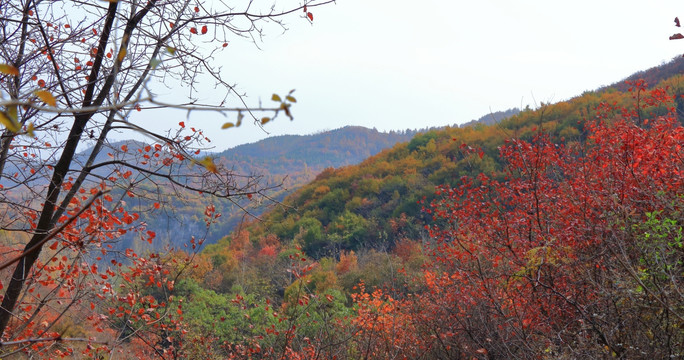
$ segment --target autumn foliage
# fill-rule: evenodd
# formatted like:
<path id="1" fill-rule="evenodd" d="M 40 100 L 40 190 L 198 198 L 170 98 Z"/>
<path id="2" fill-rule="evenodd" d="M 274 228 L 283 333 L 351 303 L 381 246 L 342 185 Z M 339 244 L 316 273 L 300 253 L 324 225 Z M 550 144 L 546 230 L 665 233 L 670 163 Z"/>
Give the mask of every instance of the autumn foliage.
<path id="1" fill-rule="evenodd" d="M 395 249 L 401 268 L 390 284 L 370 288 L 362 281 L 351 294 L 352 314 L 329 312 L 330 320 L 311 337 L 302 335 L 313 327 L 308 317 L 319 313 L 324 292 L 319 286 L 327 265 L 315 263 L 293 283 L 285 314 L 289 325 L 287 335 L 264 334 L 279 337 L 281 342 L 270 340 L 271 347 L 244 345 L 266 358 L 437 358 L 460 359 L 521 358 L 676 358 L 684 352 L 682 274 L 684 270 L 682 215 L 684 180 L 684 130 L 676 115 L 672 96 L 662 89 L 648 89 L 643 82 L 632 83 L 633 106 L 627 108 L 607 103 L 600 104 L 585 125 L 586 142 L 555 141 L 541 126 L 530 140 L 510 139 L 498 150 L 506 164 L 502 173 L 461 178 L 459 186 L 438 186 L 435 200 L 425 204 L 424 211 L 432 217 L 432 223 L 426 226 L 432 239 L 423 246 L 424 261 L 421 272 L 405 273 L 416 244 L 404 239 Z M 341 252 L 334 269 L 339 277 L 363 262 L 351 253 Z M 669 108 L 664 115 L 654 115 L 651 109 Z M 481 150 L 470 148 L 476 157 Z"/>
<path id="2" fill-rule="evenodd" d="M 684 132 L 676 113 L 677 100 L 670 89 L 648 88 L 644 82 L 633 82 L 627 95 L 610 95 L 582 119 L 577 135 L 570 140 L 546 128 L 555 126 L 542 118 L 526 137 L 509 138 L 498 149 L 503 167 L 474 176 L 463 176 L 435 189 L 432 199 L 419 201 L 428 220 L 422 241 L 410 240 L 410 217 L 401 215 L 388 221 L 388 232 L 399 238 L 389 250 L 340 251 L 334 256 L 313 257 L 305 253 L 308 236 L 322 230 L 340 236 L 354 231 L 352 216 L 342 209 L 340 219 L 323 223 L 302 219 L 292 241 L 260 232 L 241 231 L 202 252 L 200 263 L 206 266 L 204 285 L 217 291 L 206 290 L 191 281 L 182 282 L 177 293 L 185 305 L 184 310 L 203 320 L 190 321 L 181 354 L 242 359 L 390 358 L 465 359 L 516 358 L 677 358 L 684 351 L 682 279 L 684 257 L 682 241 L 683 158 Z M 458 141 L 449 138 L 452 148 L 470 162 L 486 159 L 490 150 Z M 332 192 L 332 187 L 318 183 L 311 188 L 321 197 Z M 547 112 L 535 112 L 540 117 L 564 110 L 551 105 Z M 428 137 L 416 150 L 438 145 Z M 340 181 L 331 171 L 319 179 Z M 203 304 L 223 304 L 203 310 Z"/>
<path id="3" fill-rule="evenodd" d="M 460 187 L 441 186 L 437 190 L 438 198 L 426 208 L 435 220 L 429 229 L 434 242 L 428 250 L 433 260 L 424 272 L 425 291 L 407 297 L 407 304 L 395 305 L 397 300 L 374 293 L 361 299 L 362 309 L 374 303 L 379 312 L 401 326 L 373 331 L 378 343 L 371 353 L 388 354 L 382 347 L 387 341 L 405 350 L 401 355 L 413 358 L 417 347 L 431 358 L 539 358 L 544 357 L 599 358 L 608 357 L 639 358 L 648 355 L 663 358 L 680 356 L 684 350 L 682 276 L 684 255 L 682 251 L 683 161 L 684 132 L 672 107 L 669 114 L 648 120 L 639 117 L 651 107 L 672 103 L 672 98 L 660 89 L 647 91 L 640 82 L 631 90 L 643 100 L 629 110 L 603 103 L 597 110 L 596 119 L 587 123 L 587 142 L 568 145 L 552 141 L 542 130 L 529 141 L 513 139 L 499 150 L 507 163 L 504 180 L 498 181 L 484 174 L 474 178 L 463 178 Z M 413 347 L 403 348 L 402 342 L 412 343 Z"/>
<path id="4" fill-rule="evenodd" d="M 282 25 L 280 17 L 296 11 L 304 22 L 313 22 L 312 9 L 333 1 L 305 1 L 289 10 L 260 13 L 188 3 L 149 1 L 143 6 L 124 0 L 101 4 L 57 2 L 5 2 L 0 24 L 7 34 L 0 60 L 0 231 L 0 291 L 0 357 L 87 358 L 372 359 L 426 359 L 679 358 L 684 356 L 684 167 L 681 74 L 664 80 L 659 88 L 649 88 L 644 81 L 628 82 L 626 91 L 589 92 L 567 102 L 526 110 L 496 125 L 428 131 L 355 167 L 325 170 L 258 224 L 249 224 L 202 250 L 205 237 L 222 216 L 209 196 L 251 202 L 264 194 L 255 177 L 239 178 L 223 164 L 200 154 L 210 140 L 203 132 L 180 121 L 163 134 L 139 126 L 128 117 L 150 106 L 236 114 L 222 129 L 237 127 L 248 113 L 262 126 L 281 114 L 291 118 L 292 93 L 271 96 L 274 108 L 242 107 L 166 104 L 147 91 L 148 82 L 173 78 L 193 89 L 195 78 L 206 73 L 229 94 L 234 91 L 199 44 L 223 51 L 230 35 L 260 35 L 264 21 Z M 198 236 L 168 240 L 185 245 L 183 250 L 158 247 L 157 252 L 147 251 L 161 239 L 143 220 L 175 206 L 182 189 L 197 194 Z M 113 130 L 146 135 L 150 143 L 110 143 Z M 79 152 L 82 142 L 91 146 L 85 154 Z"/>

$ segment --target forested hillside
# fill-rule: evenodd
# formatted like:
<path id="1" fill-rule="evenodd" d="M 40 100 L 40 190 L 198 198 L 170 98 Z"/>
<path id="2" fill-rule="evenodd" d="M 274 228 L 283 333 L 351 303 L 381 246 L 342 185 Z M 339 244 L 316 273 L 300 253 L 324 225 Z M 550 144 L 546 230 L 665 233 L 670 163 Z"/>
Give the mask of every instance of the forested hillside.
<path id="1" fill-rule="evenodd" d="M 262 186 L 272 188 L 251 198 L 240 201 L 219 201 L 214 203 L 216 208 L 222 215 L 221 222 L 212 227 L 207 237 L 208 243 L 212 243 L 229 233 L 242 221 L 253 219 L 282 199 L 311 180 L 327 167 L 339 167 L 358 163 L 384 149 L 408 140 L 417 132 L 411 131 L 383 133 L 376 130 L 359 127 L 347 127 L 311 135 L 289 135 L 270 138 L 251 144 L 243 145 L 222 152 L 213 156 L 216 162 L 222 164 L 236 174 L 256 177 Z M 207 200 L 198 198 L 189 205 L 174 204 L 168 218 L 161 218 L 149 223 L 163 237 L 188 237 L 195 233 L 188 227 L 198 223 L 204 207 L 196 205 Z M 246 215 L 245 210 L 250 214 Z"/>
<path id="2" fill-rule="evenodd" d="M 287 135 L 268 138 L 253 144 L 242 145 L 217 154 L 221 160 L 234 167 L 235 171 L 239 173 L 262 173 L 266 175 L 284 175 L 297 179 L 303 175 L 311 177 L 295 181 L 299 183 L 308 182 L 323 169 L 329 167 L 338 167 L 356 164 L 373 155 L 396 144 L 410 140 L 419 130 L 412 130 L 384 133 L 358 126 L 350 126 L 343 128 L 306 136 L 294 135 Z"/>
<path id="3" fill-rule="evenodd" d="M 609 104 L 613 107 L 627 107 L 634 102 L 633 92 L 620 92 L 614 89 L 587 93 L 566 102 L 544 105 L 536 110 L 528 109 L 493 126 L 479 124 L 472 127 L 435 130 L 416 135 L 409 143 L 396 145 L 365 161 L 359 165 L 335 169 L 327 169 L 313 181 L 285 200 L 284 205 L 266 215 L 261 222 L 254 223 L 247 231 L 258 236 L 268 233 L 276 235 L 282 239 L 293 239 L 299 233 L 303 238 L 302 246 L 307 253 L 316 257 L 338 254 L 341 250 L 376 249 L 391 249 L 394 243 L 405 236 L 415 239 L 420 239 L 425 220 L 432 216 L 422 211 L 423 205 L 433 199 L 435 186 L 446 184 L 456 186 L 464 176 L 476 177 L 479 173 L 492 174 L 499 178 L 504 164 L 498 149 L 510 139 L 530 140 L 541 130 L 556 141 L 565 144 L 582 143 L 586 141 L 586 124 L 597 117 L 596 108 L 601 104 Z M 667 88 L 672 93 L 682 93 L 684 89 L 681 76 L 675 75 L 658 84 L 658 88 Z M 667 113 L 667 107 L 661 106 L 638 111 L 641 117 L 661 116 Z M 684 100 L 676 99 L 676 106 L 684 107 Z M 403 225 L 398 227 L 391 225 L 400 221 Z"/>
<path id="4" fill-rule="evenodd" d="M 213 296 L 248 305 L 244 313 L 250 321 L 226 315 L 233 323 L 211 322 L 234 343 L 253 349 L 285 349 L 304 357 L 318 353 L 345 357 L 368 353 L 372 359 L 392 356 L 447 358 L 525 357 L 543 353 L 553 357 L 639 357 L 643 354 L 674 355 L 684 351 L 684 334 L 679 327 L 684 300 L 676 291 L 682 284 L 682 189 L 684 133 L 682 129 L 682 76 L 674 74 L 652 87 L 641 81 L 628 83 L 626 92 L 610 89 L 586 93 L 565 102 L 528 109 L 497 124 L 429 131 L 353 166 L 326 170 L 262 218 L 201 253 L 201 271 L 181 291 L 187 299 L 198 301 Z M 242 329 L 249 323 L 265 330 L 239 333 L 247 342 L 235 338 L 229 327 Z M 223 313 L 207 309 L 203 317 L 224 319 Z M 276 322 L 263 315 L 271 309 L 279 308 Z M 642 330 L 621 330 L 625 323 Z M 201 312 L 192 302 L 187 308 Z"/>
<path id="5" fill-rule="evenodd" d="M 489 114 L 484 115 L 478 119 L 467 122 L 460 125 L 460 127 L 474 126 L 479 124 L 483 124 L 490 125 L 495 124 L 505 119 L 518 114 L 521 110 L 517 108 L 513 108 L 503 111 L 496 111 Z"/>
<path id="6" fill-rule="evenodd" d="M 222 214 L 221 222 L 214 225 L 206 235 L 206 243 L 213 243 L 230 232 L 243 221 L 253 219 L 301 186 L 314 179 L 317 174 L 329 167 L 339 167 L 358 163 L 386 148 L 411 139 L 419 131 L 413 130 L 385 133 L 372 129 L 352 126 L 311 135 L 291 135 L 268 138 L 252 144 L 243 145 L 212 155 L 216 163 L 224 166 L 232 172 L 246 179 L 256 178 L 261 186 L 268 189 L 242 200 L 230 199 L 213 199 L 208 195 L 174 192 L 167 183 L 143 181 L 139 186 L 149 192 L 159 185 L 166 190 L 154 198 L 138 197 L 126 200 L 130 210 L 138 212 L 147 225 L 147 230 L 156 232 L 157 240 L 151 244 L 137 242 L 134 234 L 124 236 L 120 244 L 121 248 L 132 248 L 139 251 L 164 248 L 169 245 L 178 246 L 194 235 L 204 233 L 202 217 L 207 201 L 211 201 L 218 212 Z M 98 161 L 109 160 L 113 151 L 124 147 L 133 154 L 144 152 L 145 144 L 137 141 L 118 141 L 107 146 L 114 150 L 98 155 Z M 76 164 L 84 164 L 92 149 L 88 149 L 77 155 Z M 158 211 L 150 212 L 146 209 L 151 209 L 154 202 L 160 205 Z M 112 170 L 104 167 L 95 172 L 103 175 Z M 126 189 L 118 189 L 113 194 L 122 194 Z M 131 176 L 135 178 L 139 173 L 134 171 Z"/>

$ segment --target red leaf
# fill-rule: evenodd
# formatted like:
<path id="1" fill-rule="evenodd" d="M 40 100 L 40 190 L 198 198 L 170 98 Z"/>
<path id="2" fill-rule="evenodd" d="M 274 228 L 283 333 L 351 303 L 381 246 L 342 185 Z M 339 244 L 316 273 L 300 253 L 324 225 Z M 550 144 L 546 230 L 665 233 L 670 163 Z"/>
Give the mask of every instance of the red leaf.
<path id="1" fill-rule="evenodd" d="M 194 27 L 193 26 L 190 30 L 191 33 L 193 34 L 197 34 L 197 29 Z"/>
<path id="2" fill-rule="evenodd" d="M 674 19 L 676 27 L 680 27 L 680 22 L 678 18 L 679 17 L 675 17 L 675 19 Z"/>
<path id="3" fill-rule="evenodd" d="M 307 16 L 311 22 L 312 20 L 313 22 L 313 14 L 311 12 L 307 12 Z"/>
<path id="4" fill-rule="evenodd" d="M 670 40 L 684 39 L 684 35 L 680 34 L 682 33 L 679 33 L 675 34 L 669 37 Z"/>
<path id="5" fill-rule="evenodd" d="M 206 25 L 201 28 L 201 32 L 202 34 L 206 34 L 208 30 L 207 26 Z"/>

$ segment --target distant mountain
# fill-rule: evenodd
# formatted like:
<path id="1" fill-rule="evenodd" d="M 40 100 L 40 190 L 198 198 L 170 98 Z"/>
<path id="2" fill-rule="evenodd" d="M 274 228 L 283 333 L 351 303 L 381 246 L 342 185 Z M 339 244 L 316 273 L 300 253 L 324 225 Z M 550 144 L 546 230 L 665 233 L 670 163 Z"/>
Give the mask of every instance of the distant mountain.
<path id="1" fill-rule="evenodd" d="M 383 133 L 376 130 L 358 126 L 348 126 L 342 128 L 310 135 L 287 135 L 271 137 L 255 143 L 238 146 L 217 154 L 218 159 L 234 168 L 238 173 L 249 173 L 256 170 L 262 170 L 272 175 L 294 175 L 306 171 L 311 180 L 319 172 L 328 167 L 337 167 L 359 163 L 365 159 L 397 143 L 409 141 L 417 132 L 411 130 L 396 132 Z"/>
<path id="2" fill-rule="evenodd" d="M 255 143 L 243 145 L 212 155 L 217 163 L 221 163 L 238 175 L 260 177 L 260 184 L 267 185 L 283 184 L 283 186 L 268 194 L 269 198 L 278 201 L 313 179 L 326 168 L 335 168 L 358 163 L 371 156 L 398 143 L 410 140 L 417 132 L 407 131 L 383 133 L 376 130 L 355 126 L 350 126 L 342 128 L 310 135 L 288 135 L 269 138 Z M 274 204 L 265 198 L 249 200 L 245 199 L 217 199 L 207 196 L 191 193 L 182 195 L 184 199 L 179 199 L 177 194 L 170 191 L 159 199 L 154 199 L 169 205 L 158 211 L 147 213 L 142 209 L 149 209 L 152 201 L 139 198 L 127 201 L 132 210 L 141 211 L 141 220 L 147 223 L 147 229 L 155 232 L 159 240 L 152 245 L 157 247 L 169 244 L 176 246 L 205 231 L 202 220 L 205 206 L 212 203 L 222 215 L 221 221 L 210 228 L 206 243 L 212 243 L 232 232 L 234 228 L 244 220 L 252 219 Z M 113 149 L 126 145 L 129 151 L 146 145 L 133 141 L 126 141 L 109 144 Z M 128 247 L 138 248 L 145 245 L 130 239 L 125 239 L 124 244 Z M 89 149 L 81 153 L 82 160 L 93 150 Z M 251 216 L 246 214 L 241 208 L 248 210 Z M 101 156 L 107 156 L 107 150 Z"/>
<path id="3" fill-rule="evenodd" d="M 476 120 L 472 120 L 466 123 L 461 124 L 459 127 L 464 128 L 462 127 L 473 126 L 479 124 L 491 125 L 492 124 L 498 123 L 505 119 L 518 114 L 521 110 L 517 108 L 513 108 L 503 111 L 498 111 L 487 114 L 483 116 Z"/>
<path id="4" fill-rule="evenodd" d="M 684 57 L 678 56 L 668 62 L 642 71 L 637 72 L 627 77 L 622 80 L 610 85 L 602 87 L 596 90 L 598 92 L 608 91 L 610 89 L 614 89 L 620 91 L 627 91 L 630 86 L 626 83 L 642 79 L 650 86 L 654 86 L 667 79 L 675 75 L 682 74 L 684 73 Z"/>

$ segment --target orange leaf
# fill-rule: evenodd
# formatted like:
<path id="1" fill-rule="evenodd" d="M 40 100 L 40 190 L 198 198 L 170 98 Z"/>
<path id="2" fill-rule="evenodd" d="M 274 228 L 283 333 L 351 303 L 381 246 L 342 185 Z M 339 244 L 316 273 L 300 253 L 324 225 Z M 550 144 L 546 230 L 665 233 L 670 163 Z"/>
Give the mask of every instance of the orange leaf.
<path id="1" fill-rule="evenodd" d="M 38 90 L 33 93 L 39 98 L 39 99 L 48 105 L 55 107 L 56 105 L 56 100 L 55 98 L 49 91 L 45 90 Z"/>

